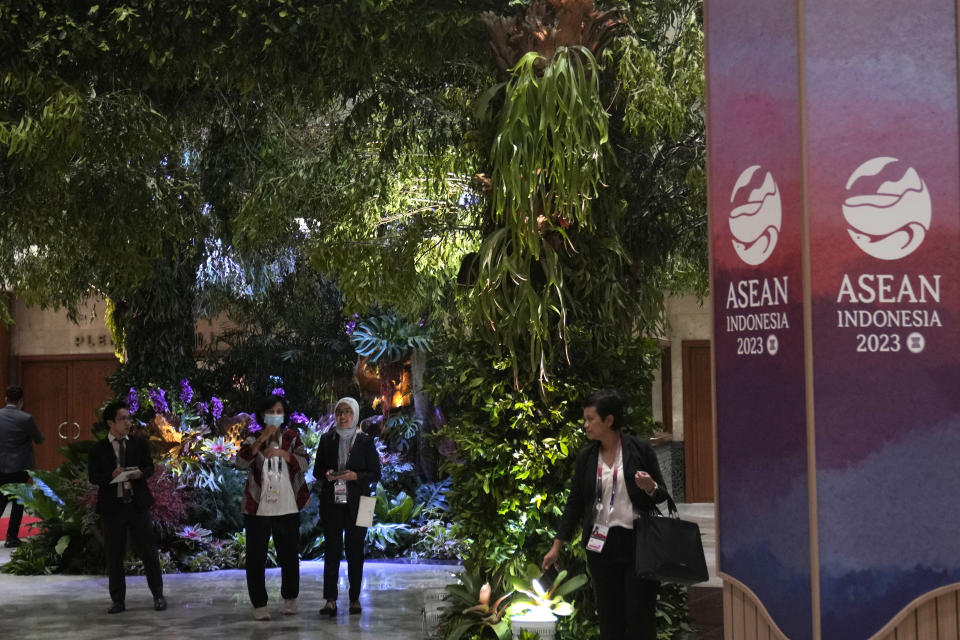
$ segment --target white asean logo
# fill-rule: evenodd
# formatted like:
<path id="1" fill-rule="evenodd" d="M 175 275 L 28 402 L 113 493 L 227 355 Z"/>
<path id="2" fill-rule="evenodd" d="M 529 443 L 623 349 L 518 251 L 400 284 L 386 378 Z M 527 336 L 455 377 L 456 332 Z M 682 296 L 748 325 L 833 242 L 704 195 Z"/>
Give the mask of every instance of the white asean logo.
<path id="1" fill-rule="evenodd" d="M 772 253 L 777 243 L 782 221 L 782 207 L 779 189 L 770 172 L 762 171 L 760 165 L 753 165 L 744 170 L 737 179 L 731 195 L 731 203 L 737 205 L 730 213 L 729 224 L 733 239 L 733 245 L 738 255 L 745 263 L 755 266 L 764 262 Z M 759 185 L 749 190 L 749 187 L 760 181 L 760 176 L 764 176 Z M 741 189 L 745 190 L 738 199 L 737 195 Z"/>
<path id="2" fill-rule="evenodd" d="M 843 215 L 849 225 L 848 232 L 854 243 L 869 256 L 884 260 L 898 260 L 914 252 L 921 244 L 930 228 L 932 208 L 929 192 L 925 183 L 913 167 L 894 167 L 895 175 L 902 176 L 894 181 L 885 181 L 873 188 L 866 179 L 857 184 L 861 178 L 877 176 L 890 164 L 899 163 L 898 159 L 890 157 L 877 157 L 863 163 L 855 170 L 846 183 L 848 195 L 842 206 Z"/>

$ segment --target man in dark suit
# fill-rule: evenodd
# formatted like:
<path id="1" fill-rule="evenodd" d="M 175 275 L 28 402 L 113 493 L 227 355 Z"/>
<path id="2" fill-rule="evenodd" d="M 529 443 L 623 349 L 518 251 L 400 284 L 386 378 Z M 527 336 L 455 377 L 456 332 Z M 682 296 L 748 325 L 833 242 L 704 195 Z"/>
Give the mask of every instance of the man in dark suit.
<path id="1" fill-rule="evenodd" d="M 12 385 L 5 389 L 6 404 L 0 411 L 0 487 L 9 483 L 25 483 L 31 480 L 26 470 L 34 468 L 34 460 L 33 443 L 41 444 L 45 439 L 40 432 L 32 415 L 23 411 L 23 390 L 20 386 Z M 11 499 L 0 493 L 0 517 L 5 512 L 8 501 L 12 502 L 11 514 L 6 535 L 5 548 L 12 548 L 20 545 L 18 536 L 24 508 L 18 501 Z"/>
<path id="2" fill-rule="evenodd" d="M 104 409 L 103 417 L 109 428 L 108 437 L 96 443 L 89 453 L 89 478 L 91 483 L 98 485 L 97 512 L 101 514 L 109 577 L 109 591 L 113 604 L 107 613 L 113 614 L 124 612 L 126 587 L 123 563 L 128 530 L 144 567 L 148 585 L 154 598 L 154 610 L 163 611 L 168 607 L 163 594 L 162 574 L 148 510 L 154 501 L 145 480 L 155 471 L 148 443 L 138 438 L 128 438 L 132 417 L 123 402 L 113 402 Z M 113 482 L 123 472 L 130 472 L 124 480 Z"/>

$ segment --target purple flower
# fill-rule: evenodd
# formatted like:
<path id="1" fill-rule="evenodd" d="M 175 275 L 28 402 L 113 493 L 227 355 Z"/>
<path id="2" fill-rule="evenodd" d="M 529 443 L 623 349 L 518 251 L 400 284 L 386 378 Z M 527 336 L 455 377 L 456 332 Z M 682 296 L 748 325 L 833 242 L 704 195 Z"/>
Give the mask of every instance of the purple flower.
<path id="1" fill-rule="evenodd" d="M 309 418 L 304 414 L 300 412 L 292 412 L 290 419 L 292 423 L 301 424 L 309 424 Z"/>
<path id="2" fill-rule="evenodd" d="M 128 410 L 132 414 L 136 413 L 139 409 L 139 405 L 137 393 L 136 389 L 134 387 L 130 387 L 126 402 Z"/>
<path id="3" fill-rule="evenodd" d="M 194 392 L 190 385 L 189 381 L 186 379 L 181 379 L 179 385 L 180 383 L 180 388 L 179 397 L 180 401 L 186 404 L 190 402 L 193 398 Z"/>
<path id="4" fill-rule="evenodd" d="M 167 403 L 164 390 L 159 388 L 154 388 L 150 390 L 150 397 L 154 410 L 159 413 L 165 413 L 169 412 L 169 407 Z"/>
<path id="5" fill-rule="evenodd" d="M 215 422 L 219 422 L 222 415 L 223 409 L 223 402 L 214 395 L 210 400 L 211 414 Z"/>
<path id="6" fill-rule="evenodd" d="M 271 392 L 272 395 L 280 396 L 281 397 L 285 397 L 285 390 L 281 387 L 275 387 Z"/>
<path id="7" fill-rule="evenodd" d="M 197 402 L 195 406 L 197 413 L 203 415 L 208 414 L 210 410 L 208 403 L 202 402 Z"/>
<path id="8" fill-rule="evenodd" d="M 258 432 L 262 430 L 262 426 L 258 422 L 255 415 L 251 413 L 250 415 L 249 430 L 252 434 Z"/>
<path id="9" fill-rule="evenodd" d="M 198 524 L 191 526 L 186 526 L 175 535 L 186 540 L 204 542 L 210 537 L 211 531 L 202 527 Z"/>
<path id="10" fill-rule="evenodd" d="M 355 313 L 351 319 L 346 323 L 345 328 L 345 333 L 348 335 L 352 335 L 355 330 L 359 320 L 359 315 Z"/>

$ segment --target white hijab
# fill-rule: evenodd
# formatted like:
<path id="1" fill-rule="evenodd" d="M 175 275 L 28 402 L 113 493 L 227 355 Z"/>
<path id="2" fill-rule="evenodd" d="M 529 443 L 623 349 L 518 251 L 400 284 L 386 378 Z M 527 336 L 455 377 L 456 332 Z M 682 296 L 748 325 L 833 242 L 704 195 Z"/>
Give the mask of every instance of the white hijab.
<path id="1" fill-rule="evenodd" d="M 336 432 L 339 436 L 338 466 L 341 471 L 345 468 L 356 434 L 359 430 L 358 424 L 359 420 L 359 406 L 357 401 L 351 397 L 344 397 L 337 401 L 335 408 L 343 404 L 349 405 L 353 413 L 353 419 L 350 427 L 345 428 L 341 428 L 337 421 Z"/>

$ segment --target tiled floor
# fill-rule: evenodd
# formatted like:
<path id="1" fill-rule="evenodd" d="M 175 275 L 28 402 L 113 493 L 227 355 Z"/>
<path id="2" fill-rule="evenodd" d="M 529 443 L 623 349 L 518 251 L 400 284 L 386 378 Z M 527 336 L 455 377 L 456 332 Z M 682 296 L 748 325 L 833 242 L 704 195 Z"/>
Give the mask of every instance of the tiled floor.
<path id="1" fill-rule="evenodd" d="M 699 525 L 707 564 L 710 575 L 710 580 L 690 588 L 688 602 L 695 631 L 689 640 L 721 640 L 723 636 L 722 601 L 722 580 L 716 575 L 716 540 L 714 503 L 691 503 L 677 505 L 682 518 L 696 522 Z"/>
<path id="2" fill-rule="evenodd" d="M 0 599 L 5 629 L 15 629 L 15 637 L 26 640 L 54 638 L 102 640 L 106 638 L 213 639 L 319 638 L 336 639 L 364 637 L 379 640 L 409 640 L 421 637 L 422 589 L 450 584 L 455 565 L 410 565 L 368 562 L 364 570 L 363 614 L 350 616 L 346 611 L 345 576 L 342 572 L 340 614 L 335 620 L 319 618 L 317 610 L 322 603 L 322 562 L 310 561 L 301 563 L 300 614 L 286 617 L 280 613 L 279 570 L 268 570 L 267 584 L 271 599 L 272 621 L 254 622 L 242 570 L 163 576 L 169 610 L 159 613 L 152 610 L 152 599 L 143 577 L 128 577 L 127 612 L 115 615 L 105 614 L 110 604 L 105 576 L 42 576 L 20 577 L 0 574 Z M 0 549 L 0 565 L 9 559 L 9 550 Z"/>
<path id="3" fill-rule="evenodd" d="M 120 638 L 205 639 L 328 638 L 332 640 L 362 636 L 379 640 L 410 640 L 421 637 L 422 589 L 449 584 L 458 567 L 447 565 L 413 565 L 367 562 L 361 601 L 365 609 L 359 617 L 346 614 L 345 563 L 341 568 L 341 613 L 336 620 L 320 619 L 316 611 L 322 603 L 322 561 L 301 562 L 300 614 L 286 617 L 279 612 L 279 570 L 269 570 L 267 582 L 274 620 L 254 623 L 242 571 L 236 570 L 207 573 L 166 575 L 163 579 L 170 608 L 162 613 L 153 612 L 151 596 L 142 577 L 128 577 L 127 612 L 109 617 L 105 612 L 109 605 L 106 576 L 40 576 L 22 577 L 0 574 L 0 601 L 4 621 L 16 621 L 17 637 L 24 640 L 53 638 L 86 639 Z M 691 638 L 705 640 L 722 637 L 722 620 L 717 619 L 720 579 L 716 577 L 714 513 L 712 504 L 680 504 L 681 517 L 699 522 L 711 581 L 691 590 L 691 608 L 697 628 Z M 0 565 L 9 560 L 10 550 L 0 548 Z"/>

